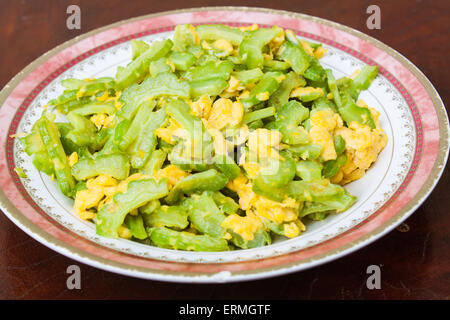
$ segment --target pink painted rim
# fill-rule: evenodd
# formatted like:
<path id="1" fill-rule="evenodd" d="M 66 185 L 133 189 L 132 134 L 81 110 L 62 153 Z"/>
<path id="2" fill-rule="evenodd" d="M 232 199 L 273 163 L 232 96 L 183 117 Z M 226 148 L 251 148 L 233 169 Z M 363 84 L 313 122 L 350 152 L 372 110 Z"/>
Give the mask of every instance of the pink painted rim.
<path id="1" fill-rule="evenodd" d="M 82 252 L 86 254 L 85 260 L 89 263 L 90 258 L 95 257 L 108 264 L 118 266 L 123 270 L 138 269 L 143 272 L 148 271 L 151 279 L 156 272 L 162 275 L 178 273 L 185 277 L 216 273 L 226 270 L 234 274 L 246 274 L 291 266 L 304 261 L 314 261 L 326 256 L 330 252 L 337 252 L 355 247 L 360 239 L 370 234 L 390 221 L 418 194 L 433 170 L 439 151 L 439 146 L 442 139 L 447 137 L 441 134 L 440 123 L 432 97 L 417 77 L 404 65 L 385 51 L 360 37 L 324 23 L 314 18 L 279 12 L 274 13 L 255 9 L 218 9 L 206 8 L 184 12 L 170 12 L 164 15 L 144 17 L 117 26 L 107 27 L 62 49 L 31 70 L 9 93 L 0 109 L 0 141 L 6 152 L 0 155 L 0 175 L 7 178 L 2 181 L 1 186 L 5 195 L 31 224 L 55 239 L 54 245 L 64 245 L 71 252 Z M 195 264 L 161 261 L 125 254 L 96 244 L 68 230 L 49 217 L 29 196 L 14 171 L 13 140 L 9 136 L 15 133 L 23 113 L 39 92 L 61 73 L 91 55 L 133 38 L 171 30 L 178 23 L 215 23 L 219 21 L 236 25 L 246 25 L 252 23 L 263 25 L 276 24 L 284 28 L 292 29 L 302 36 L 316 41 L 320 41 L 340 49 L 369 64 L 378 65 L 382 74 L 397 88 L 408 104 L 413 116 L 417 134 L 416 149 L 412 165 L 402 185 L 383 207 L 360 224 L 334 238 L 308 248 L 284 255 L 260 260 L 233 263 L 213 264 Z M 6 207 L 2 202 L 2 208 L 13 221 L 19 222 L 9 215 Z"/>

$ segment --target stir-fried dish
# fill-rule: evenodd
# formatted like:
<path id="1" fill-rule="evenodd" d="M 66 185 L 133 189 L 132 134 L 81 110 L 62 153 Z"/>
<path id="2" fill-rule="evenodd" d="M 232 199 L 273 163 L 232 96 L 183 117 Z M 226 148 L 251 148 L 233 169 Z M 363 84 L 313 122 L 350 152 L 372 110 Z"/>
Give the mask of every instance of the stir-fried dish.
<path id="1" fill-rule="evenodd" d="M 274 236 L 293 238 L 305 231 L 305 220 L 324 220 L 328 215 L 346 211 L 357 199 L 342 186 L 362 177 L 375 161 L 388 140 L 379 123 L 379 113 L 358 99 L 360 92 L 368 88 L 379 71 L 376 66 L 366 66 L 349 76 L 335 79 L 331 70 L 323 68 L 318 60 L 327 52 L 323 46 L 297 38 L 291 30 L 284 30 L 278 27 L 260 28 L 256 25 L 238 28 L 221 25 L 177 25 L 173 38 L 149 43 L 139 40 L 131 40 L 132 60 L 126 66 L 118 67 L 115 77 L 63 80 L 64 93 L 50 101 L 29 134 L 20 138 L 24 149 L 37 169 L 55 178 L 63 194 L 74 199 L 74 210 L 80 218 L 95 223 L 97 235 L 109 237 L 119 237 L 165 248 L 200 251 L 219 251 L 254 248 L 270 244 Z M 55 121 L 61 114 L 65 120 Z"/>

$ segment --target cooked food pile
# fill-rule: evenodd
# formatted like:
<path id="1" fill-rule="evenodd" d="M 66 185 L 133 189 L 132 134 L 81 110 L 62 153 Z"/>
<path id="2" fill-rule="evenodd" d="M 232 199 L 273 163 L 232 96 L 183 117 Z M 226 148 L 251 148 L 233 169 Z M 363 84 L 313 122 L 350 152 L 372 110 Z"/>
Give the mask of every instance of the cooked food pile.
<path id="1" fill-rule="evenodd" d="M 292 31 L 276 27 L 260 28 L 256 25 L 238 28 L 221 25 L 177 25 L 173 39 L 149 42 L 131 40 L 132 60 L 128 65 L 118 68 L 114 78 L 64 79 L 61 84 L 66 90 L 58 97 L 50 101 L 28 135 L 19 139 L 37 169 L 55 178 L 63 194 L 74 199 L 74 209 L 81 219 L 95 222 L 97 235 L 125 238 L 169 249 L 201 251 L 219 251 L 254 248 L 270 244 L 274 235 L 290 238 L 299 236 L 305 229 L 305 219 L 322 220 L 329 215 L 347 210 L 357 200 L 342 186 L 362 177 L 375 161 L 388 140 L 379 123 L 379 113 L 358 99 L 360 92 L 368 88 L 378 72 L 377 66 L 366 66 L 348 77 L 335 79 L 331 70 L 322 68 L 319 59 L 327 52 L 323 46 L 297 38 Z M 56 122 L 56 113 L 64 115 L 65 121 Z"/>

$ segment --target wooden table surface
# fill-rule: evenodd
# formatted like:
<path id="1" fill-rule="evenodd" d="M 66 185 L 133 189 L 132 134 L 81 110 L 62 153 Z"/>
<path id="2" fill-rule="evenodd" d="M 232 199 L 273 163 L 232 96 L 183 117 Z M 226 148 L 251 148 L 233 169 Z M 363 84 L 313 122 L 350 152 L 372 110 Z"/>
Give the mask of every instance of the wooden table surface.
<path id="1" fill-rule="evenodd" d="M 374 243 L 346 257 L 313 269 L 271 279 L 231 284 L 179 284 L 140 280 L 105 272 L 76 262 L 61 255 L 36 242 L 7 219 L 4 215 L 0 213 L 0 298 L 8 299 L 218 299 L 450 299 L 450 243 L 448 233 L 450 222 L 449 170 L 448 165 L 436 188 L 427 200 L 405 223 L 410 227 L 408 232 L 393 231 Z M 295 11 L 336 21 L 371 35 L 397 50 L 421 69 L 434 85 L 446 104 L 450 103 L 450 78 L 447 74 L 449 61 L 450 2 L 446 0 L 436 1 L 373 1 L 349 0 L 313 1 L 309 0 L 245 1 L 162 1 L 136 0 L 128 1 L 110 0 L 106 1 L 94 0 L 85 1 L 67 0 L 2 0 L 0 14 L 0 87 L 4 86 L 11 78 L 29 63 L 53 47 L 82 33 L 124 19 L 160 11 L 212 5 L 240 5 L 265 7 Z M 372 264 L 381 265 L 382 289 L 369 291 L 366 286 L 366 267 Z M 66 268 L 73 263 L 81 266 L 82 290 L 68 290 L 66 286 Z M 66 25 L 66 8 L 71 4 L 78 4 L 81 8 L 81 30 L 67 30 Z M 375 3 L 381 7 L 381 30 L 368 30 L 366 26 L 366 7 Z"/>

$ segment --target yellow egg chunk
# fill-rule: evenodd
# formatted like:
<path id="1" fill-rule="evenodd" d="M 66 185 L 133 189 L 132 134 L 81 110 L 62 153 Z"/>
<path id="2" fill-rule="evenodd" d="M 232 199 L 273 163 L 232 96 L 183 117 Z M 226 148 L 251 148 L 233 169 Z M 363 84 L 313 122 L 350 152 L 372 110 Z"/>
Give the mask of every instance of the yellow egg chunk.
<path id="1" fill-rule="evenodd" d="M 318 58 L 316 59 L 321 59 L 323 56 L 328 50 L 324 48 L 321 46 L 317 48 L 314 52 L 314 57 Z"/>
<path id="2" fill-rule="evenodd" d="M 158 128 L 154 131 L 156 136 L 160 138 L 164 141 L 168 143 L 173 144 L 174 143 L 173 138 L 174 134 L 181 128 L 173 119 L 169 119 L 169 126 L 160 128 Z"/>
<path id="3" fill-rule="evenodd" d="M 78 212 L 79 217 L 83 220 L 89 220 L 93 219 L 96 215 L 94 212 L 88 211 Z"/>
<path id="4" fill-rule="evenodd" d="M 257 24 L 251 24 L 253 25 L 243 27 L 239 27 L 240 30 L 243 31 L 254 31 L 258 29 L 259 27 L 259 25 Z"/>
<path id="5" fill-rule="evenodd" d="M 304 224 L 299 220 L 298 219 L 294 221 L 289 223 L 284 224 L 283 229 L 283 235 L 289 238 L 293 238 L 298 236 L 301 232 L 306 230 L 306 228 Z"/>
<path id="6" fill-rule="evenodd" d="M 243 90 L 239 96 L 237 97 L 240 99 L 244 99 L 249 97 L 250 91 L 248 90 Z"/>
<path id="7" fill-rule="evenodd" d="M 312 111 L 310 118 L 311 127 L 309 133 L 312 143 L 322 146 L 321 156 L 324 161 L 337 159 L 337 155 L 335 150 L 333 132 L 339 128 L 343 127 L 343 121 L 341 117 L 331 109 L 325 109 L 313 112 Z"/>
<path id="8" fill-rule="evenodd" d="M 337 158 L 337 155 L 335 150 L 333 137 L 327 129 L 323 127 L 319 126 L 311 126 L 309 133 L 310 138 L 312 143 L 320 145 L 322 147 L 321 156 L 324 161 L 333 160 Z"/>
<path id="9" fill-rule="evenodd" d="M 108 187 L 116 186 L 118 181 L 113 178 L 105 175 L 100 175 L 100 176 L 87 180 L 86 185 L 87 189 L 82 190 L 78 191 L 75 198 L 74 207 L 75 211 L 79 214 L 80 218 L 85 219 L 91 219 L 94 217 L 86 210 L 90 208 L 96 207 L 105 195 L 105 189 Z"/>
<path id="10" fill-rule="evenodd" d="M 242 103 L 238 101 L 234 102 L 229 99 L 225 98 L 220 98 L 215 101 L 210 112 L 208 119 L 209 124 L 213 127 L 219 130 L 227 126 L 236 126 L 242 121 L 244 110 Z"/>
<path id="11" fill-rule="evenodd" d="M 104 204 L 110 201 L 115 194 L 120 193 L 126 192 L 128 186 L 131 181 L 139 180 L 143 179 L 150 178 L 150 176 L 141 174 L 142 173 L 136 173 L 131 175 L 127 178 L 116 185 L 112 184 L 104 186 L 103 191 L 105 195 L 105 197 L 98 205 L 99 210 Z"/>
<path id="12" fill-rule="evenodd" d="M 244 162 L 243 164 L 243 168 L 244 168 L 249 178 L 253 179 L 257 177 L 261 169 L 261 165 L 256 162 Z"/>
<path id="13" fill-rule="evenodd" d="M 346 150 L 347 161 L 345 165 L 341 167 L 340 171 L 341 170 L 344 176 L 347 175 L 348 175 L 357 168 L 353 161 L 353 152 L 351 152 L 348 150 Z"/>
<path id="14" fill-rule="evenodd" d="M 312 48 L 308 42 L 304 41 L 300 41 L 304 50 L 307 51 L 305 52 L 311 56 L 314 56 L 314 53 Z"/>
<path id="15" fill-rule="evenodd" d="M 233 148 L 233 145 L 228 141 L 225 138 L 221 131 L 217 129 L 211 127 L 207 120 L 203 119 L 202 120 L 203 122 L 208 131 L 213 138 L 214 142 L 214 148 L 215 154 L 222 155 L 227 155 L 229 151 Z"/>
<path id="16" fill-rule="evenodd" d="M 68 158 L 69 166 L 72 167 L 73 167 L 74 164 L 78 162 L 78 156 L 77 152 L 73 152 Z"/>
<path id="17" fill-rule="evenodd" d="M 96 126 L 98 130 L 99 129 L 102 127 L 105 120 L 107 116 L 105 115 L 107 114 L 99 113 L 101 114 L 96 114 L 91 116 L 90 121 L 94 123 L 95 127 Z"/>
<path id="18" fill-rule="evenodd" d="M 229 83 L 228 81 L 228 86 L 225 91 L 231 93 L 235 92 L 238 89 L 240 84 L 240 80 L 234 77 L 235 76 L 230 76 Z"/>
<path id="19" fill-rule="evenodd" d="M 280 47 L 285 40 L 285 34 L 284 29 L 278 36 L 272 39 L 272 41 L 270 41 L 268 45 L 269 45 L 270 51 L 273 57 L 273 54 L 277 54 Z"/>
<path id="20" fill-rule="evenodd" d="M 97 186 L 106 187 L 113 186 L 117 185 L 117 180 L 109 176 L 105 175 L 100 175 L 95 178 L 89 179 L 86 183 L 87 188 L 94 188 Z"/>
<path id="21" fill-rule="evenodd" d="M 201 44 L 200 43 L 200 38 L 197 32 L 196 31 L 194 26 L 190 25 L 190 31 L 193 36 L 194 40 L 194 44 L 197 45 Z"/>
<path id="22" fill-rule="evenodd" d="M 189 173 L 179 168 L 178 166 L 174 165 L 168 165 L 168 166 L 164 168 L 159 170 L 155 173 L 154 177 L 157 181 L 163 178 L 167 178 L 170 187 L 173 187 L 178 182 L 189 175 Z"/>
<path id="23" fill-rule="evenodd" d="M 376 128 L 374 129 L 356 122 L 352 122 L 346 127 L 342 127 L 336 130 L 335 134 L 340 134 L 346 143 L 346 148 L 347 162 L 341 169 L 343 175 L 342 179 L 339 183 L 342 185 L 361 178 L 370 167 L 377 159 L 380 152 L 383 150 L 387 143 L 387 137 L 380 125 L 379 120 L 380 113 L 374 109 L 368 107 L 362 99 L 357 102 L 357 106 L 368 108 L 375 123 Z"/>
<path id="24" fill-rule="evenodd" d="M 90 121 L 94 123 L 94 124 L 97 128 L 99 130 L 103 127 L 107 128 L 111 126 L 112 126 L 113 122 L 114 122 L 115 114 L 110 115 L 112 116 L 107 116 L 106 114 L 99 113 L 101 114 L 96 114 L 92 116 L 91 115 Z"/>
<path id="25" fill-rule="evenodd" d="M 335 184 L 337 184 L 341 182 L 343 178 L 344 174 L 343 176 L 343 171 L 340 169 L 337 174 L 333 176 L 330 180 L 330 182 L 331 182 Z"/>
<path id="26" fill-rule="evenodd" d="M 297 213 L 299 206 L 298 202 L 291 198 L 287 198 L 280 203 L 263 197 L 259 195 L 255 202 L 254 206 L 258 215 L 266 218 L 276 223 L 288 222 L 293 221 L 297 218 Z"/>
<path id="27" fill-rule="evenodd" d="M 83 98 L 83 96 L 85 92 L 84 88 L 82 88 L 78 90 L 76 94 L 77 99 L 80 99 L 82 96 Z"/>
<path id="28" fill-rule="evenodd" d="M 311 126 L 317 126 L 322 127 L 326 129 L 330 132 L 334 130 L 338 127 L 338 128 L 343 126 L 343 121 L 341 117 L 331 109 L 322 109 L 324 110 L 317 111 L 312 113 L 310 117 Z"/>
<path id="29" fill-rule="evenodd" d="M 263 56 L 265 60 L 273 60 L 273 54 L 271 51 L 268 53 L 262 53 Z"/>
<path id="30" fill-rule="evenodd" d="M 284 199 L 283 202 L 277 202 L 263 197 L 254 193 L 251 182 L 243 174 L 241 176 L 229 182 L 227 186 L 229 189 L 235 191 L 239 197 L 239 207 L 247 212 L 249 210 L 254 209 L 254 213 L 265 218 L 277 223 L 288 222 L 294 221 L 297 217 L 297 212 L 300 204 L 295 199 L 289 198 Z"/>
<path id="31" fill-rule="evenodd" d="M 274 147 L 278 148 L 281 142 L 282 136 L 280 132 L 276 130 L 270 130 L 263 128 L 259 128 L 249 133 L 248 140 L 248 145 L 251 157 L 263 157 L 279 158 L 279 154 L 274 148 Z M 252 162 L 257 160 L 255 159 L 251 159 Z"/>
<path id="32" fill-rule="evenodd" d="M 226 217 L 221 224 L 222 227 L 232 230 L 235 233 L 241 236 L 244 240 L 249 241 L 254 239 L 254 234 L 263 227 L 263 223 L 262 223 L 260 218 L 249 210 L 245 216 L 240 216 L 236 214 L 232 214 Z"/>
<path id="33" fill-rule="evenodd" d="M 127 228 L 123 226 L 120 226 L 118 230 L 118 234 L 120 238 L 129 239 L 133 238 L 132 237 L 131 231 Z"/>
<path id="34" fill-rule="evenodd" d="M 297 87 L 291 91 L 290 96 L 292 98 L 300 98 L 305 95 L 310 94 L 317 92 L 320 94 L 320 97 L 324 95 L 324 92 L 322 88 L 306 87 Z"/>
<path id="35" fill-rule="evenodd" d="M 104 93 L 102 96 L 96 98 L 99 102 L 103 102 L 107 100 L 109 97 L 108 91 L 106 89 Z"/>
<path id="36" fill-rule="evenodd" d="M 387 143 L 387 138 L 382 129 L 378 128 L 374 129 L 356 122 L 351 122 L 348 128 L 342 128 L 336 131 L 336 133 L 342 136 L 346 143 L 347 150 L 352 153 L 353 158 L 353 162 L 356 166 L 358 168 L 366 170 L 370 167 L 372 163 L 376 161 L 378 155 Z"/>
<path id="37" fill-rule="evenodd" d="M 270 97 L 269 92 L 265 91 L 265 92 L 258 93 L 256 96 L 256 98 L 260 101 L 265 101 L 269 99 Z"/>
<path id="38" fill-rule="evenodd" d="M 217 48 L 216 49 L 224 51 L 230 53 L 232 50 L 233 52 L 233 46 L 228 40 L 222 39 L 218 39 L 213 43 L 213 47 Z"/>
<path id="39" fill-rule="evenodd" d="M 191 110 L 193 114 L 201 118 L 203 118 L 208 119 L 212 104 L 212 101 L 208 94 L 204 94 L 206 95 L 203 95 L 196 101 L 191 104 Z"/>
<path id="40" fill-rule="evenodd" d="M 266 146 L 273 147 L 277 146 L 281 143 L 282 136 L 280 132 L 276 130 L 271 130 L 264 128 L 259 128 L 249 133 L 249 148 L 250 150 L 258 153 L 258 149 L 265 149 Z"/>
<path id="41" fill-rule="evenodd" d="M 251 182 L 250 184 L 248 178 L 242 174 L 237 178 L 228 182 L 227 186 L 230 190 L 234 191 L 238 194 L 239 198 L 239 206 L 242 210 L 246 210 L 251 208 L 252 204 L 256 199 L 256 194 L 253 193 Z"/>

